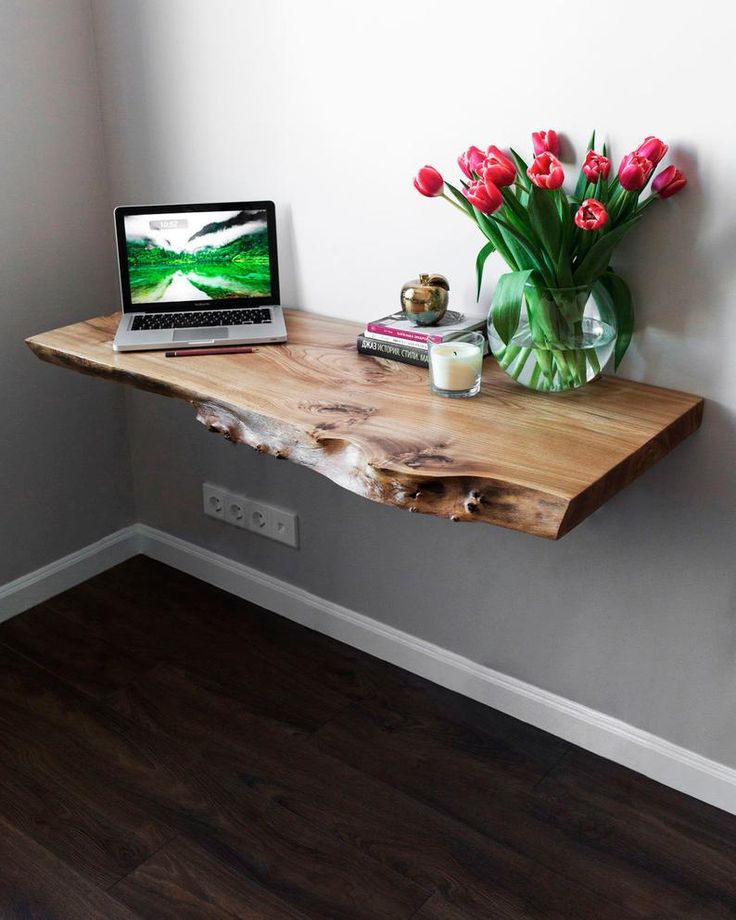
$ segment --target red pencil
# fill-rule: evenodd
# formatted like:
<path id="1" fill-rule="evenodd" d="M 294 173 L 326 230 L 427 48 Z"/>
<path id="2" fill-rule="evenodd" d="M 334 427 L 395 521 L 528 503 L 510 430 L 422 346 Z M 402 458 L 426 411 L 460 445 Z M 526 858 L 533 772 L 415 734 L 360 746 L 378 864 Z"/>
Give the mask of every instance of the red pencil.
<path id="1" fill-rule="evenodd" d="M 165 357 L 169 358 L 176 357 L 199 356 L 233 354 L 245 354 L 254 352 L 256 350 L 249 346 L 222 346 L 224 347 L 190 348 L 165 352 Z"/>

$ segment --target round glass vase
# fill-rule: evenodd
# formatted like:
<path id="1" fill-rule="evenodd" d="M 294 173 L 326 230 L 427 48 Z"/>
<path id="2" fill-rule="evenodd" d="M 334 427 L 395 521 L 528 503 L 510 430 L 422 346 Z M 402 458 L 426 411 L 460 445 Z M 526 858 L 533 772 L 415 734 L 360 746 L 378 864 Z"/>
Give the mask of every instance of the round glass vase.
<path id="1" fill-rule="evenodd" d="M 488 325 L 490 349 L 500 365 L 510 377 L 528 388 L 548 392 L 560 392 L 578 388 L 599 376 L 614 351 L 617 332 L 614 319 L 606 305 L 598 301 L 590 286 L 567 288 L 551 288 L 529 281 L 525 286 L 518 327 L 508 343 L 504 342 L 494 326 L 492 312 L 489 316 Z"/>

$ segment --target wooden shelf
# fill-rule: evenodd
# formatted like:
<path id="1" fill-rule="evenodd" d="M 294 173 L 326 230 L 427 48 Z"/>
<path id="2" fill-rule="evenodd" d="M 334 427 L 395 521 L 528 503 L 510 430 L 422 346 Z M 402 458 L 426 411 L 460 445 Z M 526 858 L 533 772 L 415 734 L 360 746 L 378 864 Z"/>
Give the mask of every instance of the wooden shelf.
<path id="1" fill-rule="evenodd" d="M 430 395 L 425 370 L 355 353 L 358 324 L 287 310 L 288 344 L 261 346 L 251 355 L 166 359 L 162 352 L 114 353 L 111 343 L 120 316 L 102 317 L 32 337 L 27 344 L 42 360 L 192 403 L 200 422 L 231 440 L 311 468 L 345 488 L 374 501 L 463 521 L 482 521 L 554 539 L 565 534 L 699 427 L 704 403 L 700 397 L 606 376 L 581 390 L 554 395 L 531 392 L 510 381 L 491 358 L 485 362 L 482 395 L 468 400 L 449 400 Z"/>

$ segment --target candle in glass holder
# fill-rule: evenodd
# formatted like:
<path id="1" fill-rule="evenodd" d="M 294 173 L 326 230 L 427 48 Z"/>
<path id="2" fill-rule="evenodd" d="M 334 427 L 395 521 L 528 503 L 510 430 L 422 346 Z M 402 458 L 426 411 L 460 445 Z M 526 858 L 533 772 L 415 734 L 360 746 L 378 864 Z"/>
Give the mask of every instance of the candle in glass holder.
<path id="1" fill-rule="evenodd" d="M 453 341 L 442 343 L 430 343 L 429 348 L 430 381 L 433 392 L 443 396 L 458 397 L 474 396 L 479 392 L 483 358 L 484 338 L 480 333 L 473 332 Z"/>

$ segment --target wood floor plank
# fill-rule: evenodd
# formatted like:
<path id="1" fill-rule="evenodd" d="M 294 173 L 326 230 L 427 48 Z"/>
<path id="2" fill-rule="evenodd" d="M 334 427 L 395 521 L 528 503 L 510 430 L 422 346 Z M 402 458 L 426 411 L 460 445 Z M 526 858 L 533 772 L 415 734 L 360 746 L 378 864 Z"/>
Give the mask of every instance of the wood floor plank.
<path id="1" fill-rule="evenodd" d="M 620 908 L 457 822 L 307 744 L 298 736 L 265 732 L 263 726 L 243 718 L 231 699 L 198 685 L 193 675 L 158 667 L 124 692 L 123 709 L 130 718 L 183 744 L 196 743 L 219 782 L 236 793 L 246 786 L 428 891 L 441 890 L 449 903 L 490 916 L 542 916 L 562 918 L 599 916 L 619 920 L 623 915 Z"/>
<path id="2" fill-rule="evenodd" d="M 682 910 L 693 916 L 706 916 L 709 910 L 714 916 L 736 916 L 736 829 L 734 817 L 594 755 L 577 749 L 554 769 L 535 790 L 538 816 L 567 835 L 586 841 L 593 850 L 601 847 L 625 863 L 630 863 L 656 877 L 675 880 L 691 899 Z"/>
<path id="3" fill-rule="evenodd" d="M 144 917 L 159 920 L 222 920 L 227 917 L 238 920 L 308 920 L 308 916 L 270 893 L 264 888 L 232 870 L 190 841 L 179 838 L 166 846 L 111 889 L 112 894 Z"/>
<path id="4" fill-rule="evenodd" d="M 41 607 L 43 626 L 57 619 L 48 633 L 42 629 L 12 625 L 13 621 L 0 627 L 0 641 L 24 654 L 67 682 L 98 698 L 106 699 L 140 673 L 159 663 L 195 670 L 206 680 L 217 682 L 239 695 L 250 710 L 279 721 L 298 731 L 312 731 L 347 704 L 344 695 L 307 676 L 305 660 L 311 663 L 305 649 L 279 660 L 282 627 L 270 638 L 262 624 L 269 617 L 251 605 L 242 605 L 240 610 L 248 614 L 238 628 L 229 604 L 222 602 L 226 595 L 202 586 L 192 578 L 171 579 L 164 566 L 147 575 L 152 584 L 136 585 L 136 579 L 122 579 L 115 588 L 101 577 L 51 601 Z M 118 655 L 120 667 L 106 667 Z"/>
<path id="5" fill-rule="evenodd" d="M 149 816 L 155 827 L 172 837 L 175 832 L 196 841 L 237 872 L 261 884 L 291 903 L 305 904 L 313 917 L 398 918 L 408 916 L 427 898 L 427 892 L 298 818 L 245 785 L 236 790 L 223 787 L 209 772 L 204 758 L 169 739 L 149 731 L 88 698 L 5 649 L 0 649 L 0 730 L 0 740 L 15 738 L 49 753 L 47 769 L 79 797 L 92 804 Z M 34 753 L 36 768 L 44 759 Z"/>
<path id="6" fill-rule="evenodd" d="M 154 817 L 133 798 L 122 797 L 115 786 L 120 761 L 98 755 L 95 750 L 108 734 L 118 744 L 114 726 L 110 729 L 106 712 L 93 719 L 89 702 L 35 666 L 6 649 L 0 650 L 0 814 L 69 863 L 77 872 L 105 887 L 125 874 L 174 836 L 172 830 Z"/>
<path id="7" fill-rule="evenodd" d="M 143 920 L 113 897 L 95 887 L 46 850 L 0 818 L 0 917 L 4 920 L 132 920 Z"/>
<path id="8" fill-rule="evenodd" d="M 105 642 L 63 613 L 64 601 L 61 601 L 61 610 L 43 603 L 34 609 L 33 616 L 18 616 L 0 625 L 0 643 L 30 659 L 95 699 L 104 700 L 146 670 L 150 664 L 131 655 L 112 642 Z M 67 595 L 73 609 L 83 606 L 83 601 L 78 599 L 83 592 Z"/>
<path id="9" fill-rule="evenodd" d="M 409 714 L 403 716 L 374 701 L 365 701 L 346 710 L 312 737 L 311 741 L 320 749 L 392 785 L 434 809 L 454 817 L 488 837 L 511 848 L 574 883 L 580 883 L 635 917 L 712 920 L 736 916 L 736 906 L 724 889 L 721 900 L 699 901 L 683 882 L 683 878 L 653 871 L 654 866 L 640 866 L 632 854 L 623 854 L 607 846 L 605 837 L 587 836 L 552 819 L 541 795 L 528 785 L 523 763 L 499 763 L 492 748 L 481 749 L 471 737 L 449 734 L 446 728 L 426 724 L 422 734 Z M 699 912 L 693 915 L 694 902 Z"/>
<path id="10" fill-rule="evenodd" d="M 86 879 L 102 888 L 106 888 L 137 866 L 170 838 L 171 834 L 133 805 L 120 808 L 119 802 L 73 790 L 65 780 L 65 776 L 45 762 L 46 751 L 24 743 L 10 743 L 0 729 L 2 756 L 0 760 L 0 815 L 9 823 L 48 849 Z"/>

